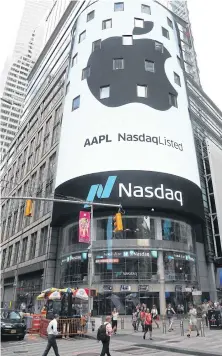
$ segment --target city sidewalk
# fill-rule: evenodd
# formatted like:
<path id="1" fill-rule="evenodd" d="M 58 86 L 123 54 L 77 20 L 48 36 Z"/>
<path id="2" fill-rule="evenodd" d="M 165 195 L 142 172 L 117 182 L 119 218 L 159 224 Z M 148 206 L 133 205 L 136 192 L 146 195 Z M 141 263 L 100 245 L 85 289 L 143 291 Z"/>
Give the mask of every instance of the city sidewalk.
<path id="1" fill-rule="evenodd" d="M 146 341 L 142 339 L 143 334 L 140 327 L 139 332 L 134 332 L 131 323 L 130 319 L 125 319 L 124 328 L 125 329 L 121 329 L 121 324 L 119 320 L 118 327 L 118 333 L 113 338 L 130 341 L 136 344 L 136 346 L 141 346 L 154 349 L 175 352 L 179 352 L 184 354 L 204 356 L 213 356 L 213 355 L 217 356 L 222 355 L 222 330 L 211 330 L 205 327 L 204 329 L 205 337 L 196 337 L 196 333 L 197 332 L 193 331 L 190 338 L 187 338 L 188 324 L 188 320 L 184 320 L 184 336 L 181 336 L 180 321 L 176 319 L 173 326 L 174 330 L 168 333 L 168 328 L 166 328 L 166 333 L 163 333 L 162 322 L 159 322 L 161 328 L 157 329 L 154 323 L 153 325 L 153 340 L 149 340 L 148 333 Z M 90 329 L 87 337 L 96 338 L 97 334 L 97 329 L 93 333 Z"/>

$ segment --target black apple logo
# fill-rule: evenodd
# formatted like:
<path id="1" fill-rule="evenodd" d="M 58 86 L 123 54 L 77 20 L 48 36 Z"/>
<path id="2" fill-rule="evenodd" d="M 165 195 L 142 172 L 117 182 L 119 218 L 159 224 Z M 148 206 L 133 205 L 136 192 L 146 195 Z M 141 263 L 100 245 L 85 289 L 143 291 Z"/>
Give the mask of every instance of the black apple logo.
<path id="1" fill-rule="evenodd" d="M 91 92 L 100 103 L 108 107 L 117 107 L 131 103 L 142 103 L 151 107 L 157 110 L 163 111 L 168 110 L 172 106 L 169 102 L 169 93 L 177 95 L 176 91 L 169 81 L 166 75 L 164 65 L 166 60 L 172 56 L 164 46 L 163 53 L 155 49 L 155 41 L 151 39 L 134 39 L 133 45 L 122 45 L 122 37 L 112 37 L 102 41 L 101 48 L 92 52 L 89 58 L 87 66 L 91 66 L 90 75 L 87 79 L 88 86 Z M 134 28 L 133 35 L 140 35 L 148 33 L 153 29 L 153 22 L 144 22 L 144 28 Z M 148 98 L 137 97 L 137 85 L 148 85 Z M 124 70 L 113 70 L 113 59 L 124 58 Z M 100 87 L 110 85 L 110 97 L 105 99 L 100 99 Z M 145 60 L 149 60 L 155 62 L 155 73 L 150 72 L 145 70 Z"/>

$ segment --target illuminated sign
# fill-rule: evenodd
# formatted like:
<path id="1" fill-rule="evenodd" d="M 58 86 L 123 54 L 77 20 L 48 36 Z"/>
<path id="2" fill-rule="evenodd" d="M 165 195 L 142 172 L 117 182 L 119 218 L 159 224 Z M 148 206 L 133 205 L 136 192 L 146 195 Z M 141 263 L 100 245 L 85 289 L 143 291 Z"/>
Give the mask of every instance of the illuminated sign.
<path id="1" fill-rule="evenodd" d="M 105 263 L 119 263 L 119 259 L 96 259 L 95 262 L 96 263 L 100 264 Z"/>

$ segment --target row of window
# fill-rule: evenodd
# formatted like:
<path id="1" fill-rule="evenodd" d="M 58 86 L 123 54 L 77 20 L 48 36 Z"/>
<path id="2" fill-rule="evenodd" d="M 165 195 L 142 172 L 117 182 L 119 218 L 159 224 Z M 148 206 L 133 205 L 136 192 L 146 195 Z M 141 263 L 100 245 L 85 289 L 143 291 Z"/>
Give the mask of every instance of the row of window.
<path id="1" fill-rule="evenodd" d="M 28 260 L 32 260 L 36 257 L 44 255 L 46 252 L 47 243 L 48 235 L 48 225 L 41 229 L 39 239 L 38 238 L 38 231 L 34 232 L 30 237 L 30 246 L 28 249 L 28 240 L 29 240 L 28 236 L 23 238 L 21 245 L 19 240 L 14 245 L 10 245 L 8 249 L 8 256 L 7 253 L 7 249 L 4 249 L 2 253 L 1 269 L 10 267 L 18 263 L 22 263 Z M 5 259 L 7 255 L 7 260 Z"/>
<path id="2" fill-rule="evenodd" d="M 115 3 L 114 4 L 114 11 L 116 12 L 120 11 L 124 11 L 124 2 L 117 2 Z M 146 14 L 151 15 L 151 7 L 149 5 L 141 4 L 141 12 Z M 87 14 L 87 23 L 95 18 L 95 10 L 94 10 Z M 167 22 L 170 27 L 173 28 L 173 23 L 167 16 Z"/>
<path id="3" fill-rule="evenodd" d="M 102 22 L 102 28 L 103 30 L 112 28 L 112 19 L 107 19 Z M 134 18 L 134 25 L 135 27 L 144 28 L 144 19 Z M 170 35 L 168 30 L 166 28 L 162 27 L 162 34 L 165 38 L 170 39 Z M 84 30 L 79 36 L 79 43 L 81 43 L 84 39 L 85 41 L 86 35 L 86 30 Z M 124 39 L 126 40 L 126 37 L 128 37 L 132 38 L 132 36 L 123 36 L 123 46 L 124 45 L 131 44 L 133 43 L 124 43 L 125 42 Z"/>
<path id="4" fill-rule="evenodd" d="M 140 85 L 138 84 L 136 88 L 137 97 L 144 98 L 148 98 L 149 96 L 149 89 L 147 85 Z M 100 99 L 106 99 L 110 97 L 110 86 L 104 86 L 100 87 Z M 171 93 L 170 92 L 168 96 L 169 100 L 169 104 L 177 108 L 178 106 L 177 100 L 177 96 Z M 72 102 L 72 111 L 78 109 L 80 106 L 80 96 L 78 96 L 74 98 Z"/>

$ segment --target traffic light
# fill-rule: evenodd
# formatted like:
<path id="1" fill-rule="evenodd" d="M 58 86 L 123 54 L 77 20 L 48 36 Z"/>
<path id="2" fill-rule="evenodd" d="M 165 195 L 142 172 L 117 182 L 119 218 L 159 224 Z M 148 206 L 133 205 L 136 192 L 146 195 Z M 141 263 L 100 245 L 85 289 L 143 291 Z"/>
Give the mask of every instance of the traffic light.
<path id="1" fill-rule="evenodd" d="M 32 215 L 33 211 L 33 201 L 31 200 L 26 200 L 25 211 L 25 216 L 27 217 L 31 217 L 33 214 Z"/>
<path id="2" fill-rule="evenodd" d="M 123 231 L 122 215 L 121 213 L 116 213 L 113 219 L 114 221 L 114 230 L 115 232 L 122 231 Z"/>

